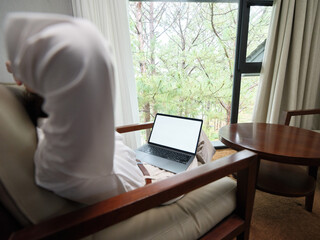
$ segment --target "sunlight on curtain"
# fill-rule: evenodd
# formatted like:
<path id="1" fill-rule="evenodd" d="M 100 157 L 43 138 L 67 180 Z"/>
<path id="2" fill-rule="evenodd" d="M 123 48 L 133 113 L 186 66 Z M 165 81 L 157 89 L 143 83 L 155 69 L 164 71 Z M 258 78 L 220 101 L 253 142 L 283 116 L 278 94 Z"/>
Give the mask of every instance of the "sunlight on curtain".
<path id="1" fill-rule="evenodd" d="M 262 67 L 258 93 L 254 113 L 254 121 L 258 122 L 279 123 L 281 112 L 285 110 L 294 110 L 320 108 L 320 70 L 319 66 L 320 58 L 320 4 L 319 0 L 275 0 L 274 4 L 272 20 L 266 47 L 266 51 Z M 317 128 L 316 123 L 313 118 L 307 117 L 300 119 L 295 118 L 291 125 L 307 128 Z"/>
<path id="2" fill-rule="evenodd" d="M 116 69 L 116 91 L 115 122 L 116 126 L 135 123 L 139 123 L 138 106 L 136 88 L 133 67 L 129 31 L 127 11 L 127 0 L 72 0 L 74 16 L 85 18 L 93 22 L 101 31 L 104 36 L 108 39 L 112 46 L 114 52 Z M 136 148 L 140 143 L 140 133 L 132 133 L 124 135 L 126 144 L 132 148 Z"/>

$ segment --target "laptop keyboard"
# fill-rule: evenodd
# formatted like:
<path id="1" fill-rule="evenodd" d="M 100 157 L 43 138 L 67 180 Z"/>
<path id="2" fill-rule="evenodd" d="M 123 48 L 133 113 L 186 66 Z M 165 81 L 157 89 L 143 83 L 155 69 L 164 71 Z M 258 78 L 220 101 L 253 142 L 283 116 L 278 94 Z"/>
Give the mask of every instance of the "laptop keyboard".
<path id="1" fill-rule="evenodd" d="M 153 155 L 171 160 L 182 163 L 186 164 L 190 158 L 190 155 L 185 154 L 176 152 L 166 149 L 151 145 L 146 145 L 139 149 L 139 150 L 143 152 L 148 153 Z"/>

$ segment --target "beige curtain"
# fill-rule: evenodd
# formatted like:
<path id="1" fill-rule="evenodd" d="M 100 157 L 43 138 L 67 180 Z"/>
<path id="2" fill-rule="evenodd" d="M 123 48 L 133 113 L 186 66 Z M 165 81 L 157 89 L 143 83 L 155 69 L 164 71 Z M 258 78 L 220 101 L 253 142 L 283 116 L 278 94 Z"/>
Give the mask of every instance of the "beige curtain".
<path id="1" fill-rule="evenodd" d="M 74 16 L 88 19 L 94 23 L 99 28 L 102 33 L 109 41 L 113 50 L 115 58 L 116 92 L 115 121 L 116 126 L 137 123 L 139 122 L 138 102 L 135 82 L 130 40 L 127 9 L 128 0 L 72 0 L 72 4 Z M 134 149 L 141 144 L 139 132 L 123 134 L 125 143 L 130 147 Z"/>
<path id="2" fill-rule="evenodd" d="M 274 0 L 273 12 L 265 54 L 262 66 L 260 82 L 254 111 L 253 120 L 257 122 L 279 123 L 282 111 L 289 110 L 320 108 L 320 4 L 320 0 Z M 311 117 L 301 118 L 295 118 L 291 121 L 291 125 L 307 128 L 317 128 L 317 122 Z"/>

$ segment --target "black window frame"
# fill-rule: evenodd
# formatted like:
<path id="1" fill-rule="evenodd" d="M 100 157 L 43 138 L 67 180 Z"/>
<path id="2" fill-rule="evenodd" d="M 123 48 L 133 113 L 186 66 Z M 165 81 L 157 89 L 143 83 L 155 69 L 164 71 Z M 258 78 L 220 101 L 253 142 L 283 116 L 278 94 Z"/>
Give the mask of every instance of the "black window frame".
<path id="1" fill-rule="evenodd" d="M 236 52 L 235 57 L 234 76 L 233 80 L 232 101 L 230 121 L 232 123 L 238 123 L 238 118 L 240 98 L 241 84 L 241 79 L 243 74 L 259 74 L 261 70 L 262 62 L 246 62 L 247 46 L 249 26 L 250 10 L 251 6 L 273 6 L 273 0 L 240 0 L 239 3 L 238 21 L 238 25 L 236 41 Z"/>

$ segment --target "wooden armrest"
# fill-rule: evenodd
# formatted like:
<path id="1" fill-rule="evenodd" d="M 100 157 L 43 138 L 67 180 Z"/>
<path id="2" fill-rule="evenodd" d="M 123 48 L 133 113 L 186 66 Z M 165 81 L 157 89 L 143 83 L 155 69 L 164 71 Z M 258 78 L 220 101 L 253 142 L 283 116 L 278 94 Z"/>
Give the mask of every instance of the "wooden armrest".
<path id="1" fill-rule="evenodd" d="M 130 132 L 134 131 L 147 129 L 152 128 L 153 124 L 153 122 L 148 122 L 146 123 L 134 124 L 122 126 L 116 128 L 116 131 L 119 133 L 123 133 Z"/>
<path id="2" fill-rule="evenodd" d="M 176 175 L 172 177 L 111 198 L 98 203 L 78 210 L 21 230 L 13 234 L 10 239 L 41 239 L 45 238 L 52 239 L 70 239 L 81 238 L 99 231 L 107 227 L 129 218 L 144 211 L 160 205 L 160 204 L 182 195 L 232 173 L 237 172 L 237 209 L 236 213 L 243 219 L 251 218 L 255 187 L 258 163 L 256 154 L 247 150 L 244 150 L 235 154 L 217 160 L 188 171 Z"/>
<path id="3" fill-rule="evenodd" d="M 285 121 L 284 119 L 284 125 L 289 125 L 290 123 L 291 118 L 292 116 L 307 115 L 316 114 L 320 114 L 320 109 L 311 109 L 307 110 L 296 110 L 288 111 L 284 111 L 283 114 L 285 118 L 284 117 Z"/>

